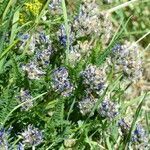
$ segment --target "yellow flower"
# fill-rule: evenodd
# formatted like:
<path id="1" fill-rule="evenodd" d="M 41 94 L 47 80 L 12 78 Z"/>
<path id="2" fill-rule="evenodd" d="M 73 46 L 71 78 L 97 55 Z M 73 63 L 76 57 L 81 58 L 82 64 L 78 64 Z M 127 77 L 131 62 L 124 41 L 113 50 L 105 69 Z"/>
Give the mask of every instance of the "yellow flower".
<path id="1" fill-rule="evenodd" d="M 30 2 L 24 4 L 23 11 L 20 12 L 19 16 L 19 20 L 20 24 L 23 24 L 30 20 L 28 14 L 31 13 L 33 16 L 37 16 L 40 12 L 44 3 L 43 2 L 45 1 L 41 0 L 30 0 Z M 29 13 L 25 13 L 28 12 L 29 12 Z"/>
<path id="2" fill-rule="evenodd" d="M 35 16 L 37 16 L 39 13 L 41 9 L 43 4 L 41 4 L 43 3 L 38 0 L 34 0 L 31 2 L 25 3 L 25 7 L 26 11 L 32 12 L 31 13 Z"/>
<path id="3" fill-rule="evenodd" d="M 23 13 L 19 13 L 19 22 L 20 24 L 24 24 L 26 21 L 25 22 L 26 18 L 25 20 L 25 14 Z"/>

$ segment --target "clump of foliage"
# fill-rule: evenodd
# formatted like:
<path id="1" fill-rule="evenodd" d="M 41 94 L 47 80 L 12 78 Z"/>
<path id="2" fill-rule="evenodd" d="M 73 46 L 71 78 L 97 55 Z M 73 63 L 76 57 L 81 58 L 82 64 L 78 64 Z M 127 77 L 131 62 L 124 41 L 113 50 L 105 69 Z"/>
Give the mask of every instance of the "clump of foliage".
<path id="1" fill-rule="evenodd" d="M 139 40 L 135 41 L 125 36 L 128 25 L 133 21 L 128 18 L 124 19 L 120 27 L 113 20 L 110 14 L 103 10 L 97 1 L 91 0 L 74 1 L 56 0 L 47 1 L 37 0 L 24 0 L 26 1 L 4 2 L 1 10 L 0 47 L 0 149 L 9 150 L 13 149 L 20 150 L 38 149 L 38 150 L 61 149 L 131 149 L 140 149 L 147 150 L 150 148 L 149 141 L 149 106 L 147 106 L 148 99 L 150 94 L 140 83 L 145 79 L 143 57 L 144 48 L 139 45 Z M 112 1 L 105 1 L 107 4 Z"/>

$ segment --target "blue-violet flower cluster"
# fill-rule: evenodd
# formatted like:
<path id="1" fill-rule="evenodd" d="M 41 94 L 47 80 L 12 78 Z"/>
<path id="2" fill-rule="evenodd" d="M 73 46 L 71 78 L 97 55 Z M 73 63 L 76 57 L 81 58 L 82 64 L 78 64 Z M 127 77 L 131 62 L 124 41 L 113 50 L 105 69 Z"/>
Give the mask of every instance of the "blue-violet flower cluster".
<path id="1" fill-rule="evenodd" d="M 55 69 L 52 74 L 52 86 L 55 91 L 66 97 L 68 97 L 72 92 L 74 88 L 71 82 L 70 81 L 68 71 L 65 67 L 61 67 L 56 69 Z"/>
<path id="2" fill-rule="evenodd" d="M 33 127 L 33 125 L 28 125 L 27 129 L 23 130 L 25 131 L 21 133 L 22 139 L 23 139 L 22 142 L 25 146 L 29 147 L 34 146 L 36 146 L 42 143 L 43 139 L 43 136 L 41 131 L 37 128 Z"/>

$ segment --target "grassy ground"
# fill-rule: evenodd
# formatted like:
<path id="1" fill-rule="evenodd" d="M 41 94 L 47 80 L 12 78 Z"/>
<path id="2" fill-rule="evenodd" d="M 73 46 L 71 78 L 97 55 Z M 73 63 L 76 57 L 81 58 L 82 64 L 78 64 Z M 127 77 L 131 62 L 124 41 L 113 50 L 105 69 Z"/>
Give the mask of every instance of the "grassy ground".
<path id="1" fill-rule="evenodd" d="M 110 3 L 105 3 L 97 0 L 97 4 L 89 2 L 82 3 L 80 0 L 75 1 L 63 0 L 58 3 L 58 5 L 53 5 L 55 1 L 45 0 L 1 0 L 0 3 L 0 150 L 13 150 L 32 149 L 47 150 L 52 149 L 78 150 L 86 149 L 97 150 L 101 149 L 114 150 L 137 149 L 149 150 L 150 114 L 150 105 L 149 100 L 150 96 L 149 69 L 149 45 L 150 34 L 149 21 L 150 12 L 149 10 L 150 0 L 133 0 L 129 1 L 121 0 L 117 0 Z M 81 12 L 80 8 L 84 7 Z"/>

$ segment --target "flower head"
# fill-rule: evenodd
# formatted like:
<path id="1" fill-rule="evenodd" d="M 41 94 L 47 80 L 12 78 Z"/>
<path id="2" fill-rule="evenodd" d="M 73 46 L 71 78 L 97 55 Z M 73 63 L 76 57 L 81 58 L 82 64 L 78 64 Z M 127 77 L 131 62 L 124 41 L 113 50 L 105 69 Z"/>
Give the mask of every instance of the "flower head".
<path id="1" fill-rule="evenodd" d="M 91 65 L 90 65 L 88 66 L 87 66 L 85 70 L 80 73 L 83 80 L 83 84 L 85 87 L 85 89 L 91 93 L 93 92 L 98 94 L 102 92 L 103 88 L 104 90 L 107 84 L 106 81 L 106 76 L 105 69 L 103 68 L 99 68 L 95 66 Z"/>
<path id="2" fill-rule="evenodd" d="M 100 13 L 99 12 L 99 8 L 98 4 L 94 3 L 96 2 L 93 2 L 89 1 L 91 2 L 84 1 L 80 7 L 80 11 L 78 16 L 74 19 L 73 25 L 73 29 L 74 29 L 76 33 L 76 37 L 82 37 L 93 34 L 99 36 L 100 34 L 100 26 L 101 26 L 99 18 Z"/>
<path id="3" fill-rule="evenodd" d="M 49 35 L 48 35 L 43 31 L 39 31 L 41 32 L 36 32 L 36 33 L 32 35 L 31 40 L 30 42 L 33 43 L 36 51 L 43 51 L 47 50 L 52 51 L 52 47 L 51 42 Z"/>
<path id="4" fill-rule="evenodd" d="M 89 41 L 87 40 L 83 42 L 79 41 L 75 41 L 78 42 L 74 45 L 71 45 L 70 48 L 70 50 L 68 54 L 69 63 L 74 66 L 81 60 L 81 58 L 86 56 L 87 58 L 91 53 L 93 51 L 91 51 L 93 47 L 92 42 L 93 41 Z"/>
<path id="5" fill-rule="evenodd" d="M 135 82 L 142 78 L 142 71 L 143 73 L 142 64 L 142 60 L 139 49 L 140 49 L 140 47 L 134 43 L 131 43 L 127 42 L 123 45 L 118 44 L 111 50 L 113 51 L 112 54 L 110 63 L 112 64 L 114 63 L 116 73 L 117 72 L 122 71 L 128 78 Z"/>
<path id="6" fill-rule="evenodd" d="M 108 100 L 104 100 L 101 104 L 98 111 L 100 115 L 101 116 L 105 118 L 107 118 L 111 120 L 112 120 L 117 116 L 119 112 L 118 111 L 118 105 L 117 104 L 112 102 L 113 101 Z"/>
<path id="7" fill-rule="evenodd" d="M 143 128 L 139 123 L 137 126 L 136 124 L 136 127 L 132 135 L 132 139 L 131 139 L 133 143 L 137 143 L 146 142 L 147 139 L 145 130 Z"/>
<path id="8" fill-rule="evenodd" d="M 31 35 L 27 33 L 24 33 L 24 34 L 21 33 L 18 35 L 18 38 L 19 38 L 19 44 L 17 46 L 18 49 L 22 52 L 24 49 L 29 39 L 30 40 Z M 32 46 L 29 44 L 29 47 L 31 46 L 32 49 Z M 31 49 L 29 48 L 29 49 Z"/>
<path id="9" fill-rule="evenodd" d="M 26 45 L 28 46 L 27 49 L 27 51 L 28 49 L 27 54 L 33 54 L 34 52 L 47 50 L 52 52 L 51 53 L 52 55 L 53 50 L 51 45 L 51 41 L 49 35 L 45 34 L 45 32 L 43 31 L 39 31 L 41 32 L 37 32 L 33 34 L 32 35 L 28 33 L 22 34 L 19 35 L 20 42 L 18 46 L 19 50 L 23 51 Z"/>
<path id="10" fill-rule="evenodd" d="M 102 43 L 104 47 L 107 46 L 113 36 L 114 32 L 114 28 L 112 23 L 110 15 L 105 13 L 103 13 L 100 15 L 101 21 L 101 35 Z"/>
<path id="11" fill-rule="evenodd" d="M 87 96 L 84 98 L 78 103 L 81 114 L 84 116 L 87 114 L 89 114 L 94 106 L 97 100 L 98 99 L 94 99 L 96 98 L 89 96 Z"/>
<path id="12" fill-rule="evenodd" d="M 60 67 L 53 71 L 52 76 L 52 86 L 54 90 L 57 90 L 55 91 L 66 97 L 67 96 L 68 96 L 72 93 L 73 89 L 74 89 L 72 84 L 71 83 L 69 79 L 69 75 L 67 69 L 64 67 Z"/>
<path id="13" fill-rule="evenodd" d="M 116 44 L 113 48 L 112 50 L 116 55 L 116 53 L 122 55 L 124 52 L 124 46 L 120 44 Z"/>
<path id="14" fill-rule="evenodd" d="M 27 64 L 22 66 L 23 71 L 26 71 L 28 75 L 28 78 L 31 79 L 37 79 L 35 80 L 40 79 L 40 77 L 41 77 L 46 73 L 44 72 L 39 68 L 35 62 L 31 62 Z"/>
<path id="15" fill-rule="evenodd" d="M 58 15 L 62 14 L 62 9 L 61 4 L 62 0 L 51 0 L 50 5 L 49 3 L 50 12 L 55 15 L 57 14 Z"/>
<path id="16" fill-rule="evenodd" d="M 59 40 L 62 46 L 63 45 L 65 48 L 67 44 L 67 33 L 64 25 L 61 25 L 59 31 L 57 33 Z M 73 30 L 72 32 L 72 28 L 73 27 L 69 26 L 69 32 L 68 30 L 69 34 L 69 43 L 71 47 L 72 44 L 75 40 L 75 36 Z"/>
<path id="17" fill-rule="evenodd" d="M 148 136 L 146 132 L 143 127 L 139 124 L 137 124 L 132 134 L 131 138 L 131 142 L 133 146 L 137 149 L 149 149 L 150 148 Z"/>
<path id="18" fill-rule="evenodd" d="M 33 97 L 29 94 L 31 93 L 27 90 L 21 89 L 19 98 L 21 102 L 24 102 L 29 101 L 22 106 L 22 110 L 29 110 L 32 106 L 33 108 L 33 102 L 28 100 L 31 100 Z"/>
<path id="19" fill-rule="evenodd" d="M 31 2 L 25 3 L 25 7 L 26 11 L 29 11 L 33 14 L 31 15 L 37 16 L 39 14 L 42 7 L 42 2 L 41 4 L 40 0 L 33 0 L 33 2 Z"/>
<path id="20" fill-rule="evenodd" d="M 50 63 L 50 59 L 54 51 L 52 47 L 52 43 L 48 35 L 47 35 L 43 32 L 39 32 L 35 37 L 35 42 L 36 40 L 35 45 L 36 51 L 35 60 L 36 60 L 38 65 L 44 67 L 45 67 Z"/>
<path id="21" fill-rule="evenodd" d="M 25 145 L 30 147 L 31 146 L 36 146 L 42 143 L 43 139 L 43 137 L 42 133 L 39 129 L 32 126 L 33 125 L 28 125 L 27 129 L 24 130 L 24 133 L 23 131 L 21 135 L 23 139 L 23 141 L 22 141 Z"/>
<path id="22" fill-rule="evenodd" d="M 50 62 L 50 57 L 52 54 L 52 50 L 50 49 L 46 49 L 42 51 L 38 51 L 36 54 L 36 57 L 37 61 L 39 64 L 40 65 L 44 66 L 43 67 L 48 65 Z"/>

